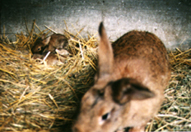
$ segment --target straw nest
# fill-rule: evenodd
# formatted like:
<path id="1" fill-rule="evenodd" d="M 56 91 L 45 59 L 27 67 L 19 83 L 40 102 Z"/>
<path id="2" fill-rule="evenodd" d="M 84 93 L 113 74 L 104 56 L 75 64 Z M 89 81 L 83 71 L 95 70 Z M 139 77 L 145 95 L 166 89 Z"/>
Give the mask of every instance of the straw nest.
<path id="1" fill-rule="evenodd" d="M 98 41 L 95 36 L 91 36 L 87 35 L 87 38 L 83 38 L 80 34 L 81 31 L 72 34 L 68 31 L 64 34 L 70 39 L 69 43 L 69 47 L 72 52 L 72 55 L 68 56 L 63 64 L 51 66 L 46 64 L 46 62 L 41 63 L 31 58 L 32 54 L 31 51 L 31 47 L 39 36 L 46 32 L 48 34 L 48 30 L 42 32 L 34 22 L 33 27 L 26 36 L 22 33 L 16 35 L 16 41 L 11 43 L 5 35 L 1 36 L 0 43 L 0 124 L 0 131 L 23 131 L 27 132 L 36 131 L 70 131 L 70 126 L 72 122 L 72 118 L 82 96 L 93 83 L 94 74 L 95 74 L 97 66 L 97 49 Z M 190 80 L 191 82 L 191 49 L 183 52 L 178 49 L 173 52 L 169 52 L 170 62 L 172 66 L 172 77 L 168 87 L 165 91 L 165 100 L 158 115 L 151 120 L 146 128 L 146 131 L 186 131 L 191 130 L 191 91 L 190 89 L 191 85 Z"/>

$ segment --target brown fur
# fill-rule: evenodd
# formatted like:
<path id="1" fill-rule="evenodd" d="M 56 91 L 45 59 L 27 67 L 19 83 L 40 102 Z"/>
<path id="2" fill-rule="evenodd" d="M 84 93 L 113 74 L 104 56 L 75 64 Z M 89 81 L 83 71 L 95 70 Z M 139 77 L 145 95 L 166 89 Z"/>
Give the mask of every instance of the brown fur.
<path id="1" fill-rule="evenodd" d="M 43 52 L 45 53 L 49 51 L 53 52 L 54 54 L 56 49 L 57 49 L 61 50 L 59 49 L 62 49 L 68 45 L 68 40 L 64 35 L 60 34 L 55 34 L 51 35 L 51 37 L 47 47 L 45 48 Z"/>
<path id="2" fill-rule="evenodd" d="M 43 33 L 42 37 L 38 38 L 35 42 L 32 48 L 32 52 L 33 54 L 37 54 L 38 52 L 40 55 L 48 44 L 50 40 L 50 36 L 46 38 L 45 39 L 46 35 L 44 34 Z"/>
<path id="3" fill-rule="evenodd" d="M 47 57 L 45 61 L 47 62 L 47 65 L 57 65 L 65 61 L 65 58 L 61 57 L 61 55 L 58 59 L 58 56 L 56 54 L 50 53 L 48 57 Z M 39 54 L 33 54 L 32 58 L 34 59 L 38 59 L 43 60 L 46 55 L 47 54 L 41 54 L 43 55 Z"/>
<path id="4" fill-rule="evenodd" d="M 45 39 L 45 34 L 40 38 L 38 38 L 36 42 L 35 42 L 33 47 L 32 48 L 32 53 L 35 54 L 33 53 L 38 53 L 42 54 L 43 53 L 48 53 L 46 52 L 50 51 L 54 53 L 55 53 L 56 48 L 57 49 L 61 50 L 59 49 L 62 49 L 68 45 L 68 40 L 64 35 L 60 34 L 54 34 L 46 38 Z"/>
<path id="5" fill-rule="evenodd" d="M 101 22 L 99 29 L 100 38 L 100 42 L 98 50 L 99 61 L 98 66 L 98 72 L 96 76 L 94 86 L 89 89 L 82 99 L 81 104 L 80 112 L 73 126 L 73 132 L 113 132 L 121 130 L 126 127 L 132 127 L 129 131 L 134 132 L 138 132 L 143 131 L 147 123 L 158 111 L 162 103 L 163 99 L 163 95 L 164 89 L 168 84 L 170 77 L 170 68 L 168 60 L 167 52 L 164 45 L 158 37 L 153 34 L 148 32 L 138 31 L 132 31 L 127 33 L 114 42 L 112 45 L 109 42 L 104 28 Z"/>
<path id="6" fill-rule="evenodd" d="M 64 35 L 58 34 L 54 34 L 46 38 L 45 39 L 45 34 L 40 38 L 38 38 L 36 42 L 35 41 L 33 48 L 32 46 L 33 58 L 36 59 L 43 59 L 48 52 L 49 51 L 51 51 L 50 55 L 46 58 L 48 59 L 46 60 L 48 65 L 52 65 L 59 64 L 60 61 L 59 60 L 56 54 L 54 53 L 58 52 L 58 54 L 60 54 L 61 61 L 64 61 L 63 56 L 68 56 L 69 54 L 70 53 L 66 50 L 62 48 L 66 47 L 68 45 L 68 41 L 66 37 Z"/>

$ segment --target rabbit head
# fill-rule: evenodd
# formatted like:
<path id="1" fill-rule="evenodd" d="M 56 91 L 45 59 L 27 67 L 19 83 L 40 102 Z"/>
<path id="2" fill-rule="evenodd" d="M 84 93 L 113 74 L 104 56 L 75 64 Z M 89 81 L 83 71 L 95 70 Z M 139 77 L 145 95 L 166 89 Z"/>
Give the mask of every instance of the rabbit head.
<path id="1" fill-rule="evenodd" d="M 32 48 L 32 53 L 35 54 L 40 53 L 40 55 L 48 44 L 50 40 L 50 36 L 48 37 L 47 38 L 45 34 L 43 34 L 42 37 L 38 38 L 35 42 Z"/>
<path id="2" fill-rule="evenodd" d="M 136 80 L 128 78 L 124 78 L 113 82 L 109 82 L 106 86 L 98 87 L 98 88 L 95 86 L 90 89 L 84 96 L 82 100 L 83 104 L 82 102 L 80 113 L 81 112 L 78 117 L 78 119 L 73 129 L 74 132 L 113 132 L 117 130 L 123 129 L 126 125 L 126 119 L 128 119 L 125 114 L 128 114 L 128 110 L 130 106 L 130 101 L 135 101 L 142 100 L 154 97 L 154 93 L 144 86 L 140 85 Z M 130 123 L 128 127 L 131 127 Z"/>

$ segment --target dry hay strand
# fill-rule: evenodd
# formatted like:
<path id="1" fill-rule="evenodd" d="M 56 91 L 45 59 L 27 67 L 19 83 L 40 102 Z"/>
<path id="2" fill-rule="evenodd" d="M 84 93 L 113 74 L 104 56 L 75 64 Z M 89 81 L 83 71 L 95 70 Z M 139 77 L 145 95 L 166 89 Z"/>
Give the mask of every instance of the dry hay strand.
<path id="1" fill-rule="evenodd" d="M 72 124 L 72 117 L 81 97 L 93 83 L 93 78 L 96 71 L 97 61 L 97 44 L 98 42 L 95 36 L 84 38 L 80 35 L 81 30 L 75 34 L 75 35 L 66 30 L 65 35 L 70 38 L 69 45 L 73 54 L 67 58 L 63 65 L 50 66 L 37 62 L 31 58 L 31 47 L 39 36 L 45 33 L 49 34 L 49 30 L 41 31 L 34 21 L 32 31 L 28 31 L 28 36 L 21 33 L 16 35 L 17 39 L 15 42 L 10 42 L 8 38 L 4 35 L 0 40 L 0 48 L 1 52 L 0 59 L 0 107 L 1 114 L 0 115 L 0 131 L 20 131 L 31 132 L 37 130 L 42 132 L 49 131 L 70 131 L 70 126 L 66 126 Z M 145 131 L 191 131 L 191 91 L 190 93 L 191 79 L 191 49 L 182 52 L 178 47 L 175 51 L 169 53 L 170 62 L 172 66 L 172 76 L 168 86 L 165 91 L 165 99 L 160 111 L 148 124 Z M 38 29 L 41 33 L 36 33 L 34 29 Z"/>
<path id="2" fill-rule="evenodd" d="M 191 131 L 191 49 L 189 49 L 185 51 L 181 51 L 180 49 L 176 48 L 176 51 L 173 51 L 169 52 L 170 63 L 172 67 L 171 78 L 169 85 L 166 89 L 165 92 L 165 99 L 161 108 L 158 115 L 149 123 L 148 124 L 146 131 Z"/>
<path id="3" fill-rule="evenodd" d="M 35 28 L 35 21 L 32 29 L 27 36 L 22 33 L 16 35 L 16 41 L 11 43 L 6 36 L 2 36 L 0 42 L 0 97 L 0 131 L 29 131 L 44 130 L 59 131 L 64 124 L 71 124 L 73 115 L 77 105 L 79 104 L 80 98 L 92 84 L 94 75 L 96 71 L 96 62 L 97 58 L 96 51 L 97 39 L 93 36 L 88 36 L 88 38 L 81 38 L 80 33 L 77 31 L 77 35 L 73 35 L 68 32 L 65 35 L 72 38 L 69 42 L 69 46 L 73 52 L 73 54 L 67 57 L 64 63 L 60 65 L 49 66 L 45 63 L 38 62 L 31 58 L 31 47 L 39 36 L 48 30 L 44 31 L 40 31 L 40 33 L 36 33 L 34 29 Z"/>

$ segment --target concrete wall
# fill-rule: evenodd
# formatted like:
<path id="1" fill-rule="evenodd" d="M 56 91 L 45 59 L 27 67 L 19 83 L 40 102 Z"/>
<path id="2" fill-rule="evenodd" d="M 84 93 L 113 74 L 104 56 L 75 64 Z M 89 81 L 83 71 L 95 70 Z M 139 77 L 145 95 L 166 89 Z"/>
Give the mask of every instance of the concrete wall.
<path id="1" fill-rule="evenodd" d="M 165 44 L 168 49 L 173 49 L 182 43 L 183 50 L 191 47 L 191 0 L 1 0 L 0 19 L 1 35 L 3 32 L 3 24 L 5 27 L 5 32 L 10 38 L 14 38 L 14 33 L 26 32 L 25 20 L 30 28 L 33 21 L 35 19 L 37 24 L 41 29 L 45 29 L 44 25 L 49 26 L 57 32 L 63 33 L 65 28 L 64 20 L 66 21 L 70 31 L 75 33 L 73 26 L 78 30 L 85 27 L 82 33 L 82 36 L 88 32 L 92 34 L 96 33 L 99 23 L 103 20 L 105 24 L 107 31 L 108 35 L 112 41 L 119 37 L 126 32 L 134 29 L 143 30 L 149 31 L 155 33 Z"/>

